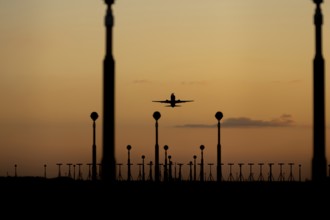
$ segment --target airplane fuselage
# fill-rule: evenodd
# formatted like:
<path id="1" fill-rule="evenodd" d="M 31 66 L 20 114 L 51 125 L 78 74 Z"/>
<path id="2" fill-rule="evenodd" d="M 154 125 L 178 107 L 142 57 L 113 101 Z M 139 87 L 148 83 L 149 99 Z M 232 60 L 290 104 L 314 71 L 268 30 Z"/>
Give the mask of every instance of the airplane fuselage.
<path id="1" fill-rule="evenodd" d="M 171 102 L 170 103 L 171 107 L 175 107 L 176 103 L 175 96 L 173 92 L 171 95 Z"/>

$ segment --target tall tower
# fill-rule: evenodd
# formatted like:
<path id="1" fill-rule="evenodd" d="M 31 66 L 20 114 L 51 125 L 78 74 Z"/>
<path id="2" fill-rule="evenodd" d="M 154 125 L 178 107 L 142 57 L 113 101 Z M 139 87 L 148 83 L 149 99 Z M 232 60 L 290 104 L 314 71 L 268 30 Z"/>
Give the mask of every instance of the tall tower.
<path id="1" fill-rule="evenodd" d="M 312 171 L 312 181 L 322 181 L 326 179 L 327 172 L 326 171 L 327 169 L 325 153 L 325 92 L 324 69 L 324 61 L 322 53 L 322 31 L 323 17 L 320 4 L 324 1 L 322 0 L 313 0 L 316 5 L 314 20 L 316 38 L 315 39 L 316 52 L 313 64 L 313 87 L 314 91 L 313 98 L 314 103 L 313 122 L 313 148 Z"/>
<path id="2" fill-rule="evenodd" d="M 107 8 L 105 19 L 106 33 L 106 52 L 103 64 L 103 147 L 102 170 L 102 179 L 108 181 L 115 181 L 116 177 L 115 147 L 115 64 L 114 59 L 112 53 L 112 30 L 114 22 L 112 10 L 112 6 L 115 0 L 105 0 Z"/>

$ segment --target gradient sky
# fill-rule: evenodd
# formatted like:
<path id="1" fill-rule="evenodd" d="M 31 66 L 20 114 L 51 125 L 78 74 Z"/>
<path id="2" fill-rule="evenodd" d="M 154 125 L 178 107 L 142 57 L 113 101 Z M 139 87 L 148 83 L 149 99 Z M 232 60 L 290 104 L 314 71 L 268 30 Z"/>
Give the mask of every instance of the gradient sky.
<path id="1" fill-rule="evenodd" d="M 155 132 L 155 121 L 152 116 L 155 111 L 160 111 L 159 128 L 160 162 L 163 162 L 164 153 L 163 146 L 167 144 L 174 163 L 188 164 L 195 154 L 200 160 L 200 145 L 205 145 L 204 156 L 205 163 L 216 163 L 217 131 L 215 113 L 220 110 L 223 114 L 221 133 L 222 157 L 224 178 L 228 176 L 228 163 L 234 163 L 233 169 L 234 175 L 238 172 L 238 163 L 245 163 L 243 169 L 246 179 L 249 173 L 248 163 L 274 163 L 274 179 L 278 177 L 278 163 L 284 163 L 285 177 L 289 175 L 289 163 L 294 162 L 294 176 L 298 179 L 298 164 L 302 165 L 303 180 L 311 176 L 313 108 L 312 66 L 315 51 L 313 18 L 315 5 L 311 0 L 235 0 L 208 0 L 204 1 L 190 0 L 117 0 L 113 6 L 115 21 L 113 40 L 114 46 L 113 54 L 116 62 L 116 163 L 127 163 L 127 145 L 132 145 L 131 161 L 134 165 L 133 179 L 137 177 L 137 163 L 141 163 L 141 156 L 145 154 L 147 162 L 154 160 Z M 14 163 L 18 168 L 18 175 L 43 176 L 43 165 L 47 164 L 48 177 L 55 177 L 57 173 L 56 163 L 63 163 L 62 173 L 68 173 L 67 163 L 90 163 L 92 158 L 92 121 L 89 114 L 95 110 L 100 116 L 96 123 L 97 159 L 101 163 L 102 153 L 102 88 L 103 60 L 105 53 L 105 34 L 104 19 L 106 8 L 104 1 L 76 0 L 31 0 L 27 1 L 13 0 L 0 0 L 0 131 L 0 175 L 14 175 Z M 326 73 L 326 94 L 330 92 L 327 62 L 330 62 L 330 4 L 326 0 L 322 7 L 324 16 L 323 35 L 323 51 Z M 194 99 L 192 103 L 183 104 L 181 108 L 169 108 L 151 101 L 167 99 L 173 91 L 179 99 Z M 329 135 L 330 118 L 326 115 L 327 135 L 327 146 L 329 146 Z M 330 107 L 330 97 L 326 95 L 326 110 Z M 256 178 L 259 173 L 259 168 L 256 164 L 253 169 Z M 87 166 L 83 165 L 83 175 L 87 177 Z M 122 174 L 126 179 L 126 167 L 122 166 Z M 269 168 L 265 165 L 263 169 L 266 177 Z M 330 151 L 326 149 L 327 157 L 330 161 Z M 184 165 L 183 171 L 187 172 L 189 167 Z"/>

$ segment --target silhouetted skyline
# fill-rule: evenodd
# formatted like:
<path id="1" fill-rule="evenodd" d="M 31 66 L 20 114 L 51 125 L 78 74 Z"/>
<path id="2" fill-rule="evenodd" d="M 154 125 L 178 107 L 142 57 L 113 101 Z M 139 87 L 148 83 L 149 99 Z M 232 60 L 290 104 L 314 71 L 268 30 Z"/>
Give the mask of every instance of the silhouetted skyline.
<path id="1" fill-rule="evenodd" d="M 64 100 L 74 92 L 74 86 L 67 81 L 68 89 L 64 93 L 58 92 L 56 98 L 60 97 L 67 111 L 65 115 L 58 104 L 51 108 L 55 112 L 61 129 L 54 129 L 51 133 L 42 130 L 47 126 L 59 125 L 50 120 L 55 118 L 42 116 L 50 112 L 37 108 L 40 118 L 32 118 L 28 111 L 33 108 L 22 108 L 25 118 L 6 99 L 4 111 L 9 109 L 15 113 L 9 114 L 2 121 L 6 129 L 13 132 L 14 127 L 27 134 L 21 141 L 22 134 L 15 132 L 12 134 L 0 126 L 0 146 L 11 146 L 9 143 L 14 143 L 13 149 L 4 148 L 0 155 L 0 169 L 7 169 L 5 176 L 0 173 L 0 186 L 4 210 L 15 207 L 16 210 L 25 210 L 22 214 L 25 218 L 35 217 L 37 212 L 51 213 L 52 217 L 62 216 L 80 218 L 90 216 L 95 217 L 116 217 L 123 214 L 123 217 L 154 217 L 160 213 L 165 216 L 184 214 L 184 218 L 219 218 L 233 213 L 236 218 L 256 216 L 258 214 L 271 213 L 270 215 L 276 218 L 279 212 L 283 218 L 283 212 L 286 217 L 326 216 L 325 199 L 330 195 L 330 164 L 326 164 L 325 61 L 322 53 L 322 40 L 323 15 L 321 9 L 322 0 L 312 0 L 315 3 L 314 25 L 315 25 L 315 56 L 313 61 L 313 145 L 309 152 L 302 157 L 300 144 L 307 140 L 298 133 L 294 136 L 290 133 L 299 127 L 289 111 L 295 112 L 287 103 L 275 107 L 276 101 L 266 92 L 276 87 L 258 88 L 259 93 L 263 93 L 265 99 L 253 111 L 240 107 L 236 114 L 262 114 L 261 118 L 285 110 L 280 117 L 267 121 L 248 116 L 234 117 L 236 108 L 228 107 L 228 100 L 251 104 L 251 98 L 235 100 L 235 94 L 245 92 L 237 83 L 227 85 L 221 80 L 229 77 L 221 74 L 220 81 L 211 78 L 219 75 L 199 73 L 199 80 L 210 80 L 217 86 L 207 86 L 196 95 L 195 83 L 188 83 L 186 94 L 193 94 L 194 99 L 202 100 L 198 107 L 186 108 L 182 111 L 174 110 L 178 103 L 193 102 L 194 100 L 176 100 L 174 93 L 171 94 L 171 100 L 153 100 L 152 102 L 166 103 L 172 112 L 155 109 L 152 111 L 144 99 L 151 97 L 136 92 L 131 96 L 125 94 L 134 91 L 132 84 L 118 90 L 123 85 L 117 77 L 126 72 L 120 69 L 122 64 L 134 67 L 132 69 L 140 78 L 142 70 L 146 71 L 154 65 L 161 70 L 155 79 L 145 74 L 147 80 L 135 80 L 134 83 L 144 83 L 152 79 L 161 80 L 172 80 L 166 64 L 176 61 L 174 66 L 181 66 L 182 74 L 175 74 L 175 80 L 183 76 L 184 80 L 195 78 L 190 71 L 196 70 L 197 63 L 206 68 L 211 63 L 205 62 L 219 57 L 209 56 L 213 50 L 206 50 L 206 57 L 201 56 L 198 61 L 205 59 L 204 62 L 193 62 L 195 54 L 186 46 L 187 55 L 180 54 L 180 49 L 175 48 L 176 53 L 169 53 L 176 59 L 149 60 L 139 67 L 125 59 L 116 61 L 115 52 L 134 56 L 134 46 L 128 45 L 133 53 L 125 54 L 125 46 L 112 42 L 117 38 L 114 34 L 114 0 L 102 0 L 107 5 L 104 16 L 104 46 L 103 68 L 100 88 L 102 96 L 97 98 L 102 110 L 93 105 L 93 110 L 89 110 L 89 117 L 93 121 L 84 124 L 74 116 L 82 114 L 86 109 L 79 107 L 74 112 Z M 80 143 L 89 145 L 89 154 L 76 146 L 71 146 L 64 151 L 65 145 L 59 145 L 57 150 L 51 144 L 60 144 L 64 139 L 58 138 L 60 132 L 67 132 L 64 141 L 69 144 L 81 139 Z M 157 57 L 161 52 L 168 53 L 170 50 L 155 50 L 150 39 L 133 59 L 145 56 L 141 52 L 153 50 L 152 56 Z M 166 87 L 152 88 L 145 85 L 139 88 L 149 92 L 146 94 L 159 95 Z M 204 47 L 209 41 L 209 32 L 203 40 L 205 43 L 192 43 L 200 49 L 197 53 L 202 55 Z M 129 101 L 124 99 L 130 97 L 143 107 L 122 106 Z M 285 68 L 276 70 L 276 59 L 280 58 L 272 53 L 271 70 L 284 71 Z M 89 65 L 76 57 L 81 62 L 71 71 L 84 70 Z M 203 116 L 208 111 L 213 112 L 213 122 L 209 125 Z M 29 44 L 12 39 L 20 50 Z M 0 65 L 0 71 L 14 72 L 9 65 Z M 172 45 L 171 37 L 153 38 Z M 241 68 L 248 73 L 252 83 L 261 79 L 250 77 L 252 69 Z M 35 154 L 28 144 L 31 139 L 39 154 Z M 0 39 L 0 45 L 8 46 L 6 40 L 10 34 Z M 153 33 L 155 27 L 142 29 L 145 34 Z M 256 59 L 257 51 L 250 51 L 248 58 Z M 48 64 L 46 70 L 59 70 L 57 66 Z M 161 6 L 161 1 L 155 0 L 150 6 Z M 14 81 L 18 82 L 17 78 L 29 83 L 28 77 L 17 77 Z M 225 96 L 216 95 L 223 91 L 229 99 L 220 101 Z M 234 59 L 239 66 L 244 62 L 236 58 L 242 55 L 241 53 Z M 235 82 L 244 79 L 244 75 L 238 74 Z M 25 143 L 19 152 L 14 145 Z M 53 99 L 45 94 L 47 106 Z M 7 7 L 15 7 L 15 3 L 3 3 Z M 16 60 L 18 65 L 24 64 L 18 55 Z M 129 35 L 134 38 L 134 44 L 138 42 L 138 35 Z M 137 7 L 141 2 L 127 1 Z M 156 23 L 160 30 L 166 30 L 166 27 Z M 256 39 L 262 35 L 261 32 L 249 39 Z M 263 3 L 268 6 L 280 6 L 280 4 Z M 149 148 L 141 147 L 141 143 L 148 143 Z M 7 30 L 15 29 L 14 21 Z M 235 42 L 234 34 L 230 34 L 231 42 Z M 251 146 L 243 138 L 251 138 Z M 250 97 L 257 98 L 256 89 Z M 133 111 L 134 119 L 126 116 Z M 190 10 L 195 0 L 189 0 Z M 83 96 L 83 101 L 88 103 L 88 96 Z M 57 176 L 54 178 L 54 167 L 57 167 Z M 29 119 L 38 122 L 36 124 L 29 124 Z M 29 39 L 25 34 L 15 36 Z M 269 42 L 261 47 L 271 48 Z M 82 50 L 84 43 L 74 49 Z M 233 86 L 236 93 L 228 93 Z M 54 135 L 52 143 L 47 135 Z M 6 47 L 4 54 L 11 57 Z M 23 67 L 24 73 L 33 73 Z M 5 81 L 4 92 L 9 88 Z M 59 53 L 66 57 L 66 50 Z M 64 33 L 65 27 L 56 33 Z M 208 68 L 216 72 L 222 69 Z M 125 10 L 131 11 L 133 8 L 124 7 Z M 5 75 L 5 79 L 13 77 L 12 75 Z M 62 87 L 54 81 L 57 89 Z M 29 205 L 33 200 L 33 211 Z M 199 28 L 210 25 L 199 21 L 204 24 Z M 240 72 L 238 67 L 232 73 Z M 291 131 L 281 136 L 281 132 Z M 35 84 L 39 79 L 32 78 Z M 251 91 L 257 88 L 248 86 Z M 91 92 L 89 98 L 97 93 Z M 15 95 L 10 97 L 16 102 Z M 231 135 L 230 130 L 238 133 Z M 199 34 L 203 31 L 199 30 L 194 33 Z M 88 133 L 91 139 L 84 137 Z M 135 135 L 136 139 L 131 139 L 130 136 Z M 9 18 L 9 13 L 2 17 Z M 148 120 L 143 115 L 148 113 Z M 86 128 L 89 132 L 81 133 Z M 181 2 L 176 3 L 180 9 Z M 186 63 L 178 65 L 177 61 Z M 259 65 L 250 65 L 261 67 L 261 59 Z M 289 100 L 281 97 L 281 101 Z M 178 31 L 171 32 L 180 35 Z M 309 160 L 306 160 L 306 155 L 309 155 Z M 31 173 L 26 175 L 26 169 Z M 40 146 L 47 148 L 43 151 Z M 38 62 L 40 66 L 46 64 Z M 46 79 L 53 78 L 46 75 Z M 80 88 L 87 89 L 86 85 Z M 75 94 L 82 95 L 81 91 Z M 79 103 L 79 98 L 74 99 Z M 13 167 L 7 165 L 13 163 Z"/>

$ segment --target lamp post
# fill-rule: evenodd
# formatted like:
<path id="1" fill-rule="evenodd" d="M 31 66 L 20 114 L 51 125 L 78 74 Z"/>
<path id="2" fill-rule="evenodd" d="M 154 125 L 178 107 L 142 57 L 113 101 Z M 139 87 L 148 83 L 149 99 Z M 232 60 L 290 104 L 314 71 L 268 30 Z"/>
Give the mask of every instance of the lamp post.
<path id="1" fill-rule="evenodd" d="M 130 155 L 131 145 L 127 145 L 128 154 L 127 167 L 128 165 L 127 174 L 127 181 L 130 181 L 131 179 L 131 170 Z"/>
<path id="2" fill-rule="evenodd" d="M 189 181 L 192 181 L 193 180 L 192 169 L 193 162 L 191 160 L 188 164 L 189 166 Z"/>
<path id="3" fill-rule="evenodd" d="M 17 177 L 17 164 L 14 165 L 15 169 L 15 177 Z"/>
<path id="4" fill-rule="evenodd" d="M 142 160 L 142 181 L 145 181 L 145 155 L 143 155 L 141 156 Z"/>
<path id="5" fill-rule="evenodd" d="M 171 159 L 172 158 L 171 155 L 168 156 L 169 162 L 168 176 L 168 180 L 171 181 L 173 180 L 172 175 L 172 164 L 173 166 Z"/>
<path id="6" fill-rule="evenodd" d="M 73 165 L 73 178 L 75 181 L 76 177 L 76 173 L 75 169 L 76 165 L 74 163 Z"/>
<path id="7" fill-rule="evenodd" d="M 195 155 L 193 155 L 194 163 L 194 168 L 193 166 L 194 170 L 194 181 L 196 181 L 196 162 L 197 156 Z"/>
<path id="8" fill-rule="evenodd" d="M 218 126 L 218 136 L 217 153 L 217 182 L 220 182 L 221 180 L 222 175 L 221 160 L 221 152 L 220 135 L 220 121 L 223 117 L 223 113 L 218 111 L 215 115 L 215 116 L 218 121 L 217 128 Z"/>
<path id="9" fill-rule="evenodd" d="M 168 169 L 167 165 L 168 167 L 167 160 L 167 155 L 168 145 L 166 145 L 164 146 L 165 154 L 165 159 L 164 164 L 165 162 L 164 169 L 164 181 L 167 181 L 168 179 L 168 170 L 166 169 Z"/>
<path id="10" fill-rule="evenodd" d="M 46 169 L 47 171 L 47 166 L 48 165 L 44 164 L 44 178 L 47 178 L 47 172 Z"/>
<path id="11" fill-rule="evenodd" d="M 95 121 L 96 121 L 98 117 L 98 113 L 96 112 L 92 112 L 90 116 L 93 121 L 93 138 L 92 155 L 92 179 L 94 182 L 97 178 L 96 173 L 97 173 L 96 162 L 96 142 L 95 144 L 96 138 L 96 130 Z"/>
<path id="12" fill-rule="evenodd" d="M 107 6 L 106 13 L 104 20 L 104 24 L 106 29 L 105 36 L 106 34 L 105 45 L 105 56 L 103 62 L 103 139 L 102 172 L 102 179 L 106 181 L 116 181 L 116 171 L 115 148 L 115 62 L 113 54 L 113 36 L 114 16 L 112 10 L 112 6 L 116 0 L 103 0 Z"/>
<path id="13" fill-rule="evenodd" d="M 58 167 L 58 177 L 61 177 L 61 169 L 62 163 L 58 163 L 56 164 Z"/>
<path id="14" fill-rule="evenodd" d="M 203 182 L 204 180 L 204 162 L 203 155 L 203 151 L 205 148 L 205 146 L 203 145 L 200 146 L 201 154 L 201 160 L 200 175 L 200 181 Z"/>
<path id="15" fill-rule="evenodd" d="M 299 164 L 299 182 L 301 182 L 301 166 L 303 165 Z"/>
<path id="16" fill-rule="evenodd" d="M 72 178 L 71 171 L 71 167 L 72 163 L 67 163 L 68 167 L 68 177 L 71 178 Z"/>
<path id="17" fill-rule="evenodd" d="M 82 176 L 81 167 L 82 163 L 77 163 L 78 167 L 78 178 L 76 179 L 81 180 L 82 180 Z"/>
<path id="18" fill-rule="evenodd" d="M 153 117 L 156 121 L 155 123 L 156 135 L 155 152 L 155 181 L 158 182 L 159 182 L 160 178 L 159 180 L 159 153 L 158 136 L 158 120 L 159 120 L 161 116 L 160 112 L 156 111 L 153 113 Z"/>
<path id="19" fill-rule="evenodd" d="M 325 80 L 324 74 L 325 70 L 324 63 L 324 59 L 322 53 L 322 31 L 323 17 L 320 5 L 323 3 L 323 0 L 313 0 L 316 6 L 314 17 L 315 33 L 315 56 L 313 62 L 313 97 L 314 107 L 313 119 L 314 123 L 313 128 L 313 145 L 312 172 L 312 181 L 325 181 L 327 173 L 326 172 L 327 166 L 325 150 L 326 141 L 325 140 Z"/>

